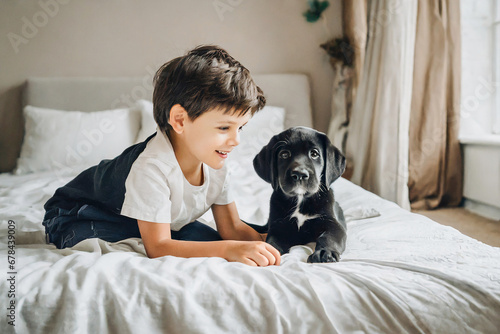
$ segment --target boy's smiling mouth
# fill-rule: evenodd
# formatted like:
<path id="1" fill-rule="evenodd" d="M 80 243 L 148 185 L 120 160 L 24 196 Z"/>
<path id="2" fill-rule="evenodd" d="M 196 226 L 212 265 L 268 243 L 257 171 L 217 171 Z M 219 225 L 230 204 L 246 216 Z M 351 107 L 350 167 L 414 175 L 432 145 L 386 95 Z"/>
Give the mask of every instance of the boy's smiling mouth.
<path id="1" fill-rule="evenodd" d="M 227 155 L 231 152 L 227 151 L 223 151 L 217 150 L 216 151 L 219 155 L 220 156 L 223 158 L 227 158 Z"/>

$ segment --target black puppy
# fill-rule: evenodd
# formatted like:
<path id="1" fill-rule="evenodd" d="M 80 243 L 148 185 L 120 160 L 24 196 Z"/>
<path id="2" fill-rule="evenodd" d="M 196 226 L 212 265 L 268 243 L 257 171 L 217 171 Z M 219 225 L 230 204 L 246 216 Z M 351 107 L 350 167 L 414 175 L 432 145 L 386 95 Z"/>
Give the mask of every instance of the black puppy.
<path id="1" fill-rule="evenodd" d="M 334 199 L 333 191 L 330 187 L 331 183 L 341 176 L 345 168 L 345 158 L 337 148 L 333 146 L 326 135 L 312 129 L 304 127 L 293 127 L 271 138 L 270 142 L 257 154 L 253 161 L 254 167 L 258 175 L 273 186 L 274 191 L 270 201 L 270 214 L 268 222 L 268 235 L 266 241 L 275 247 L 281 254 L 287 253 L 292 246 L 316 242 L 315 252 L 308 258 L 308 262 L 337 262 L 345 248 L 346 238 L 346 227 L 343 211 Z"/>

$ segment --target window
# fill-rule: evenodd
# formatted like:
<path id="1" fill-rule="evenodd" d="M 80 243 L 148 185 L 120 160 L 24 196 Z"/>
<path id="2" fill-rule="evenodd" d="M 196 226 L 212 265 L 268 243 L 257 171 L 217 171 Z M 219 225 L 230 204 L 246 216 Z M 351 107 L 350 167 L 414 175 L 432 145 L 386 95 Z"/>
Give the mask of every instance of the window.
<path id="1" fill-rule="evenodd" d="M 486 0 L 482 1 L 472 0 L 461 0 L 461 19 L 462 73 L 460 137 L 482 137 L 496 134 L 500 135 L 500 0 Z"/>

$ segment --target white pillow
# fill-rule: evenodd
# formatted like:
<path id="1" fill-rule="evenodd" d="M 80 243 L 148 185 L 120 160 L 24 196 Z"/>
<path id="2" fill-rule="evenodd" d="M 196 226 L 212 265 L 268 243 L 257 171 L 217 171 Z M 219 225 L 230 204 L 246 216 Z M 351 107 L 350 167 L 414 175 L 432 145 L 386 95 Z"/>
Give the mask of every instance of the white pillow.
<path id="1" fill-rule="evenodd" d="M 70 170 L 82 165 L 91 166 L 97 164 L 103 159 L 112 159 L 134 143 L 140 127 L 141 117 L 138 108 L 129 108 L 89 112 L 55 110 L 30 106 L 26 106 L 24 110 L 25 126 L 25 133 L 20 156 L 17 162 L 16 174 L 23 174 L 48 170 Z"/>
<path id="2" fill-rule="evenodd" d="M 137 107 L 141 112 L 141 128 L 138 134 L 136 139 L 136 143 L 142 142 L 146 139 L 151 135 L 156 132 L 157 125 L 154 119 L 153 112 L 153 105 L 151 101 L 145 100 L 139 100 L 135 102 Z"/>

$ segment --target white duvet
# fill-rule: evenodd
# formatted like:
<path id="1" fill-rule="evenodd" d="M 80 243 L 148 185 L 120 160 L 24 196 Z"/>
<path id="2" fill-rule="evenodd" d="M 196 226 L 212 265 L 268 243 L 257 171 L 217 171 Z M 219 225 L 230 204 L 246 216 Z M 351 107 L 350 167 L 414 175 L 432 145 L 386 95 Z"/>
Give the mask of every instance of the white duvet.
<path id="1" fill-rule="evenodd" d="M 186 259 L 169 256 L 157 259 L 147 259 L 140 239 L 131 239 L 112 244 L 96 239 L 85 240 L 71 249 L 59 250 L 45 243 L 41 222 L 44 203 L 58 187 L 71 179 L 73 175 L 59 175 L 41 173 L 22 176 L 0 175 L 0 259 L 3 277 L 0 281 L 1 319 L 0 332 L 35 333 L 408 333 L 498 333 L 500 326 L 500 248 L 491 247 L 465 236 L 451 228 L 440 225 L 425 217 L 410 213 L 342 179 L 334 183 L 336 198 L 344 209 L 348 220 L 347 248 L 338 264 L 309 264 L 305 261 L 312 250 L 306 246 L 293 247 L 290 254 L 284 255 L 281 266 L 256 268 L 218 258 L 198 258 Z M 270 185 L 256 186 L 258 180 L 236 179 L 238 205 L 243 219 L 260 222 L 268 214 L 267 199 L 270 193 Z M 9 221 L 15 228 L 16 243 L 13 268 L 9 268 L 7 240 Z M 14 272 L 14 289 L 11 285 L 9 272 Z M 9 314 L 13 315 L 15 327 L 9 324 Z M 12 301 L 16 308 L 12 312 L 7 309 Z M 16 297 L 8 294 L 13 288 Z"/>

